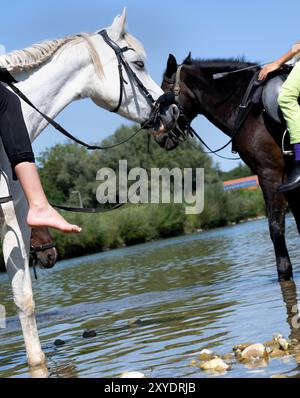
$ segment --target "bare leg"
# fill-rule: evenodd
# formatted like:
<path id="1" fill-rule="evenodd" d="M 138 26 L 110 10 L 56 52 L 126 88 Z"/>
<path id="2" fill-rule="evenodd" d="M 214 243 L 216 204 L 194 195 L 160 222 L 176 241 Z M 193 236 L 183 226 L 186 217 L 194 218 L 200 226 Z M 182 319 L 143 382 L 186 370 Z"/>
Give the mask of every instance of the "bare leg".
<path id="1" fill-rule="evenodd" d="M 35 163 L 21 162 L 15 168 L 15 172 L 21 184 L 29 205 L 29 210 L 27 218 L 27 222 L 30 227 L 50 227 L 66 233 L 77 233 L 81 232 L 81 228 L 75 225 L 68 223 L 49 203 L 44 193 Z"/>

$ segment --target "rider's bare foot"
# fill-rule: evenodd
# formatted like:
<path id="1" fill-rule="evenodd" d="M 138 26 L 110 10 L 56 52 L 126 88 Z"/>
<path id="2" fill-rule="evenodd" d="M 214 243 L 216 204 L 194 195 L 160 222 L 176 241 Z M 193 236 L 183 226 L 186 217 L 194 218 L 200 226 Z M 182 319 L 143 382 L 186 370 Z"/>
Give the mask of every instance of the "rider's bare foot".
<path id="1" fill-rule="evenodd" d="M 65 233 L 79 233 L 82 229 L 76 225 L 73 225 L 69 223 L 51 206 L 48 204 L 44 206 L 30 207 L 27 218 L 27 222 L 30 227 L 48 227 L 53 228 Z"/>

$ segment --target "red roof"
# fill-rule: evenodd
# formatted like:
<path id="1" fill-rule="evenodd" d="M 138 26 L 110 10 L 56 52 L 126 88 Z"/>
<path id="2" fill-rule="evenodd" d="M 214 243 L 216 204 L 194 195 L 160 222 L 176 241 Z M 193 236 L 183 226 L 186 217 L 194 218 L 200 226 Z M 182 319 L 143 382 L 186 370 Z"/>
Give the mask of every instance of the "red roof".
<path id="1" fill-rule="evenodd" d="M 223 184 L 225 190 L 236 189 L 249 189 L 247 190 L 253 189 L 257 189 L 259 186 L 258 176 L 251 176 L 247 177 L 236 179 L 224 181 Z"/>

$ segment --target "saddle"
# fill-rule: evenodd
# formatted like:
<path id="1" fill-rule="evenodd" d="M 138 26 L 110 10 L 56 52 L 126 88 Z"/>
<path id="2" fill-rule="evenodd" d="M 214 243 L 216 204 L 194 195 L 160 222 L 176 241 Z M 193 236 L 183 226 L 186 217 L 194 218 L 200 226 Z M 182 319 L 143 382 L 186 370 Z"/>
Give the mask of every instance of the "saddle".
<path id="1" fill-rule="evenodd" d="M 279 125 L 281 125 L 285 132 L 282 139 L 282 150 L 285 155 L 292 155 L 290 148 L 286 151 L 285 146 L 290 147 L 289 138 L 289 134 L 287 134 L 286 123 L 278 103 L 278 99 L 281 88 L 284 82 L 293 68 L 293 64 L 285 64 L 281 69 L 270 74 L 266 80 L 260 81 L 258 80 L 259 70 L 255 73 L 250 82 L 239 107 L 239 111 L 235 123 L 234 133 L 233 136 L 239 131 L 252 107 L 256 108 L 260 111 L 263 109 L 265 113 L 268 117 Z M 236 153 L 237 151 L 234 140 L 232 141 L 232 152 Z"/>
<path id="2" fill-rule="evenodd" d="M 283 84 L 287 78 L 293 67 L 292 65 L 284 65 L 282 69 L 278 72 L 274 73 L 262 84 L 261 91 L 261 96 L 260 100 L 267 115 L 274 121 L 286 128 L 286 123 L 280 108 L 278 104 L 278 99 L 281 88 Z M 257 94 L 254 93 L 252 100 L 257 103 Z M 299 103 L 300 105 L 300 98 Z"/>

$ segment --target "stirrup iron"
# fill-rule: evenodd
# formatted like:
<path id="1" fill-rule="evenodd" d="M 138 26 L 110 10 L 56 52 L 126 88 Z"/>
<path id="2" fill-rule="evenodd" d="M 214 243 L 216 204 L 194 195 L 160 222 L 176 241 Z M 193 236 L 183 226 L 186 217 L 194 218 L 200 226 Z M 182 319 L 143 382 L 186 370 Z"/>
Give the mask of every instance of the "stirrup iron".
<path id="1" fill-rule="evenodd" d="M 294 155 L 294 151 L 290 149 L 289 150 L 285 148 L 285 139 L 288 133 L 288 130 L 286 129 L 283 135 L 282 140 L 282 152 L 284 156 L 292 156 Z"/>

